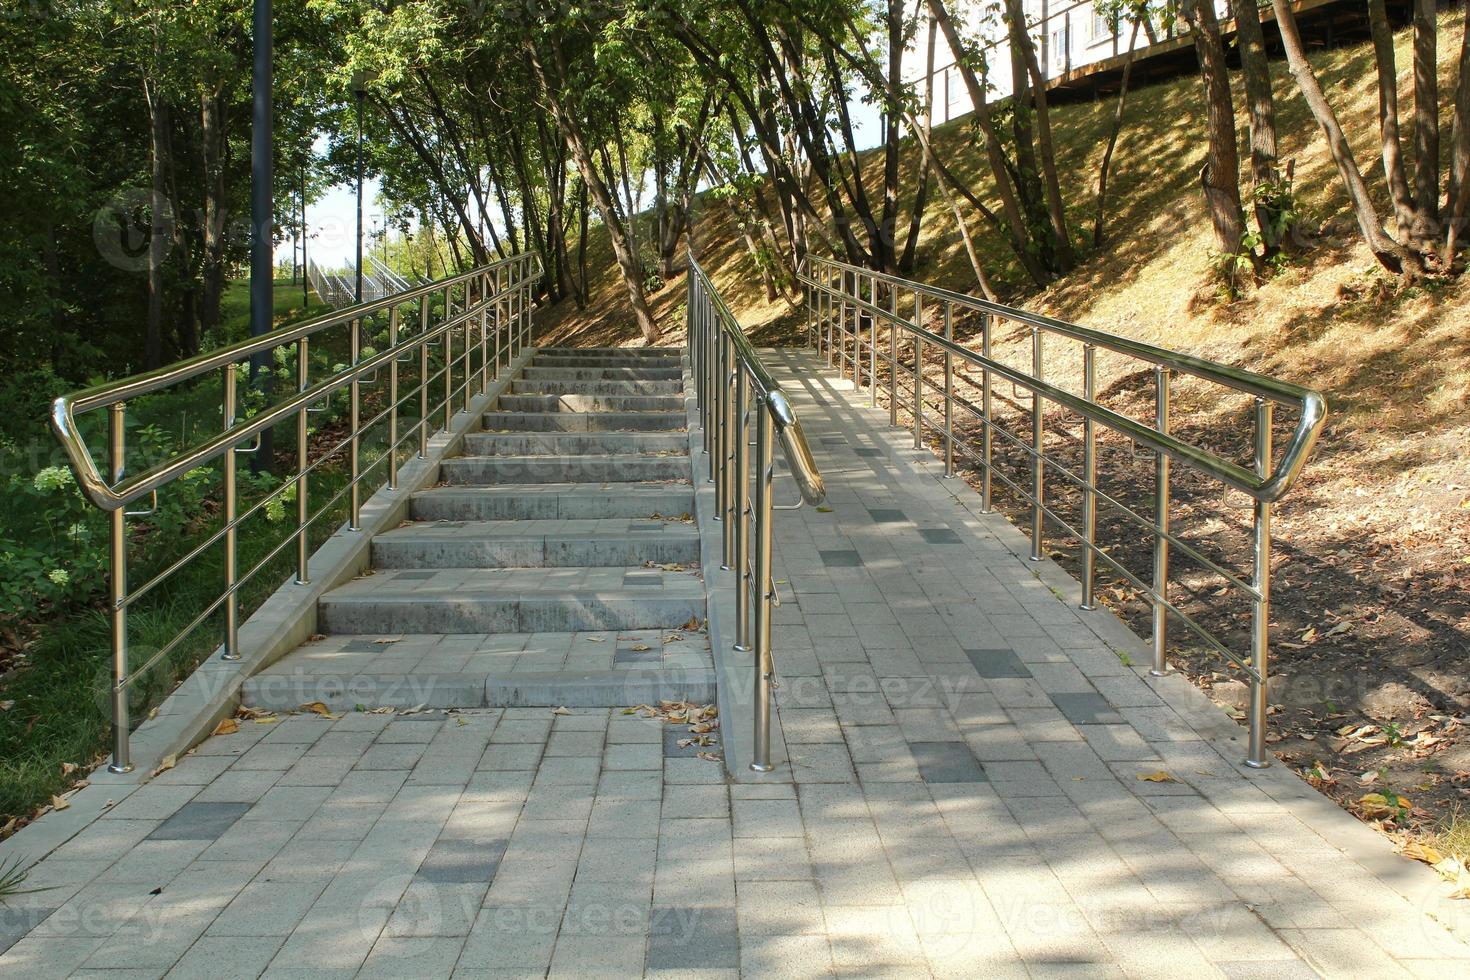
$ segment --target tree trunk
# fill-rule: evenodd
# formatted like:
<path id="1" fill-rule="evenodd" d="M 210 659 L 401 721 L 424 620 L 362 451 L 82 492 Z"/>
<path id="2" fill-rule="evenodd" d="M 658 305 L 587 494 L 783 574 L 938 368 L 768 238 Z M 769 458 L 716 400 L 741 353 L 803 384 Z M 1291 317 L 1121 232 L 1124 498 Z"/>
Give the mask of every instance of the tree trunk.
<path id="1" fill-rule="evenodd" d="M 919 164 L 920 170 L 904 250 L 898 261 L 898 274 L 905 276 L 911 274 L 915 266 L 917 245 L 929 193 L 931 168 L 929 164 L 929 154 L 925 152 Z M 926 67 L 923 115 L 920 124 L 927 138 L 932 132 L 933 80 L 938 28 L 936 21 L 930 17 L 926 53 Z"/>
<path id="2" fill-rule="evenodd" d="M 984 87 L 966 58 L 961 56 L 965 51 L 965 46 L 956 29 L 943 0 L 926 0 L 931 14 L 938 23 L 950 48 L 956 55 L 957 66 L 975 108 L 975 117 L 985 139 L 987 157 L 1002 205 L 1011 246 L 1022 266 L 1037 285 L 1045 285 L 1049 277 L 1032 248 L 1032 238 L 1016 187 L 1012 181 L 1003 146 L 991 115 Z"/>
<path id="3" fill-rule="evenodd" d="M 1458 67 L 1458 79 L 1454 101 L 1452 134 L 1451 167 L 1447 200 L 1444 211 L 1446 227 L 1443 263 L 1447 269 L 1453 262 L 1458 243 L 1467 237 L 1467 220 L 1470 216 L 1470 3 L 1465 6 L 1465 21 L 1462 26 L 1462 44 Z"/>
<path id="4" fill-rule="evenodd" d="M 201 95 L 200 104 L 201 139 L 204 174 L 204 194 L 202 275 L 199 315 L 202 335 L 208 336 L 218 329 L 225 273 L 224 250 L 224 234 L 226 218 L 224 171 L 222 159 L 225 135 L 222 105 L 218 89 L 206 89 Z M 304 278 L 306 269 L 306 240 L 303 226 L 302 257 Z"/>
<path id="5" fill-rule="evenodd" d="M 549 78 L 534 47 L 528 43 L 526 49 L 536 80 L 564 138 L 592 199 L 604 222 L 640 332 L 647 344 L 652 345 L 659 338 L 659 329 L 644 294 L 643 284 L 644 276 L 639 256 L 631 246 L 630 239 L 610 190 L 599 174 L 578 120 L 571 115 L 559 94 L 564 90 L 564 71 L 556 41 L 552 39 L 553 64 L 557 70 L 556 84 Z"/>
<path id="6" fill-rule="evenodd" d="M 1436 227 L 1439 214 L 1439 153 L 1440 147 L 1437 60 L 1437 5 L 1435 0 L 1415 0 L 1413 57 L 1415 110 L 1414 119 L 1414 139 L 1416 159 L 1414 185 L 1417 210 L 1430 231 Z"/>
<path id="7" fill-rule="evenodd" d="M 1247 104 L 1253 185 L 1253 210 L 1267 257 L 1277 251 L 1286 229 L 1278 229 L 1278 216 L 1272 204 L 1278 198 L 1271 191 L 1280 180 L 1278 169 L 1278 145 L 1271 77 L 1257 0 L 1232 0 Z"/>
<path id="8" fill-rule="evenodd" d="M 144 78 L 144 89 L 149 114 L 151 193 L 149 209 L 150 219 L 150 233 L 147 264 L 147 287 L 148 297 L 145 342 L 145 367 L 149 370 L 157 368 L 162 364 L 162 326 L 164 297 L 163 268 L 169 245 L 166 208 L 168 200 L 167 171 L 167 158 L 169 151 L 168 107 L 157 82 L 150 78 Z M 155 39 L 155 54 L 159 47 Z"/>
<path id="9" fill-rule="evenodd" d="M 1046 208 L 1050 223 L 1056 257 L 1056 270 L 1063 272 L 1070 270 L 1075 265 L 1075 254 L 1070 238 L 1055 157 L 1055 146 L 1050 125 L 1049 108 L 1045 77 L 1041 70 L 1030 34 L 1026 28 L 1025 13 L 1021 0 L 1006 0 L 1016 25 L 1012 35 L 1021 39 L 1019 50 L 1031 79 L 1033 104 L 1036 122 L 1037 151 L 1042 178 Z"/>
<path id="10" fill-rule="evenodd" d="M 1124 120 L 1130 80 L 1135 57 L 1135 47 L 1141 24 L 1135 19 L 1130 36 L 1129 46 L 1121 73 L 1120 86 L 1113 121 L 1099 171 L 1096 212 L 1093 229 L 1092 244 L 1094 249 L 1100 248 L 1103 242 L 1108 178 L 1112 159 Z"/>
<path id="11" fill-rule="evenodd" d="M 1272 0 L 1290 70 L 1326 139 L 1342 180 L 1350 196 L 1362 236 L 1379 262 L 1389 271 L 1413 276 L 1423 271 L 1418 257 L 1406 249 L 1384 231 L 1353 155 L 1334 111 L 1328 103 L 1305 53 L 1290 0 Z"/>
<path id="12" fill-rule="evenodd" d="M 1199 61 L 1199 69 L 1207 104 L 1207 157 L 1200 173 L 1205 198 L 1214 231 L 1218 251 L 1225 256 L 1239 256 L 1244 232 L 1239 189 L 1239 163 L 1233 104 L 1219 26 L 1211 0 L 1185 0 L 1181 7 L 1181 14 L 1190 28 Z"/>
<path id="13" fill-rule="evenodd" d="M 1398 234 L 1413 237 L 1419 220 L 1409 186 L 1402 156 L 1399 114 L 1397 77 L 1392 27 L 1387 15 L 1385 0 L 1368 0 L 1369 19 L 1373 42 L 1379 94 L 1379 118 L 1382 162 L 1386 181 L 1393 204 Z"/>

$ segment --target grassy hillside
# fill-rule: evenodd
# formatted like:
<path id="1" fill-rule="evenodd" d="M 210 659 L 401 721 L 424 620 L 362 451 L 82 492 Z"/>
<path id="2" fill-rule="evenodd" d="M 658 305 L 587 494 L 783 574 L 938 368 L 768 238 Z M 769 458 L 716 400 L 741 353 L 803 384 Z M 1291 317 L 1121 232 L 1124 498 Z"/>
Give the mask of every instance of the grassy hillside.
<path id="1" fill-rule="evenodd" d="M 1281 756 L 1304 773 L 1323 763 L 1315 782 L 1347 804 L 1363 793 L 1358 774 L 1383 769 L 1383 780 L 1422 805 L 1406 822 L 1428 828 L 1458 801 L 1470 758 L 1459 721 L 1470 705 L 1466 634 L 1470 629 L 1470 466 L 1464 448 L 1470 441 L 1470 281 L 1400 288 L 1381 274 L 1360 241 L 1326 146 L 1280 60 L 1273 63 L 1282 159 L 1295 161 L 1296 185 L 1311 236 L 1290 269 L 1235 302 L 1224 301 L 1210 276 L 1213 241 L 1198 186 L 1205 112 L 1196 77 L 1183 77 L 1134 91 L 1114 165 L 1106 245 L 1073 273 L 1042 291 L 1028 290 L 1002 242 L 976 221 L 970 225 L 1008 302 L 1098 328 L 1317 387 L 1330 399 L 1330 424 L 1302 480 L 1278 511 L 1274 672 L 1311 680 L 1315 697 L 1272 696 L 1289 702 L 1276 718 Z M 749 333 L 768 343 L 794 339 L 801 320 L 783 302 L 767 303 L 726 211 L 712 205 L 698 215 L 699 254 Z M 1390 214 L 1376 147 L 1377 87 L 1369 44 L 1315 52 L 1318 75 L 1344 122 L 1383 214 Z M 539 315 L 541 343 L 641 344 L 626 308 L 604 236 L 589 241 L 594 269 L 593 301 L 584 313 L 564 303 Z M 1074 227 L 1090 236 L 1097 168 L 1115 103 L 1109 98 L 1054 109 L 1061 173 Z M 975 286 L 948 209 L 936 192 L 926 217 L 915 279 L 971 293 Z M 983 192 L 989 185 L 967 119 L 937 131 L 939 153 Z M 1239 430 L 1240 404 L 1190 393 L 1190 424 L 1208 435 Z M 681 342 L 684 282 L 678 278 L 653 297 L 667 343 Z M 1218 662 L 1183 649 L 1186 670 L 1224 702 L 1239 695 Z M 1441 15 L 1441 93 L 1448 100 L 1461 38 L 1462 11 Z M 1409 34 L 1396 37 L 1403 119 L 1413 113 Z M 1334 733 L 1350 720 L 1404 735 L 1344 746 Z M 1146 631 L 1138 603 L 1116 594 L 1109 603 Z M 1012 336 L 998 346 L 1002 358 L 1026 338 Z M 1074 381 L 1075 365 L 1061 364 L 1061 378 Z M 867 162 L 876 185 L 879 160 Z"/>

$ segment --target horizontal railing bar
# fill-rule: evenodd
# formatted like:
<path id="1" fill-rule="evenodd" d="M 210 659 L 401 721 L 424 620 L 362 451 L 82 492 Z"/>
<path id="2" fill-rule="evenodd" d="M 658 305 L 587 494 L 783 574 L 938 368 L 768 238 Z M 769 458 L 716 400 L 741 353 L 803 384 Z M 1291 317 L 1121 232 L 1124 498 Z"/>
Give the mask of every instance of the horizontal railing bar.
<path id="1" fill-rule="evenodd" d="M 972 350 L 849 293 L 804 274 L 799 277 L 811 287 L 918 336 L 1045 399 L 1061 405 L 1182 462 L 1261 501 L 1272 502 L 1284 495 L 1300 472 L 1325 420 L 1326 402 L 1318 392 L 1297 385 L 1034 314 L 949 291 L 857 268 L 834 260 L 812 258 L 817 262 L 892 285 L 1059 334 L 1092 346 L 1120 353 L 1298 409 L 1301 416 L 1279 464 L 1269 476 L 1261 477 L 1246 468 L 1218 457 Z"/>
<path id="2" fill-rule="evenodd" d="M 524 292 L 526 281 L 522 280 L 504 292 L 490 295 L 469 308 L 366 359 L 251 417 L 242 424 L 215 436 L 173 460 L 110 488 L 102 478 L 76 430 L 73 403 L 66 397 L 58 398 L 53 408 L 52 422 L 68 454 L 82 490 L 94 505 L 106 510 L 119 509 L 293 415 L 303 407 L 318 402 L 347 387 L 407 351 L 414 351 L 476 317 L 483 307 L 515 289 Z M 446 365 L 432 377 L 441 378 L 450 365 Z M 235 364 L 232 359 L 222 363 Z"/>

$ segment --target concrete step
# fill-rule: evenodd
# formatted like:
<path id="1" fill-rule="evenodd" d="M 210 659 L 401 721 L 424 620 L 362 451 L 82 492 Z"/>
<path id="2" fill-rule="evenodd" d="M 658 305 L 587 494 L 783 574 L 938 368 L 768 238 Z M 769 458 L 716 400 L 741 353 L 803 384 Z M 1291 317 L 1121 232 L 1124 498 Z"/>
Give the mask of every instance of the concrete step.
<path id="1" fill-rule="evenodd" d="M 508 483 L 532 484 L 555 483 L 620 483 L 691 479 L 691 464 L 688 455 L 667 455 L 605 454 L 572 456 L 468 456 L 446 459 L 441 463 L 441 481 L 450 485 L 492 485 Z"/>
<path id="2" fill-rule="evenodd" d="M 248 706 L 278 711 L 294 710 L 304 703 L 322 701 L 331 711 L 350 711 L 359 706 L 455 708 L 497 706 L 619 707 L 669 700 L 714 701 L 715 680 L 707 635 L 701 632 L 652 630 L 642 631 L 479 634 L 332 635 L 311 642 L 246 681 L 241 695 Z"/>
<path id="3" fill-rule="evenodd" d="M 675 412 L 684 410 L 684 399 L 682 395 L 579 395 L 503 394 L 497 398 L 498 408 L 503 411 L 524 412 L 573 412 L 582 413 L 605 412 Z"/>
<path id="4" fill-rule="evenodd" d="M 468 434 L 464 448 L 468 455 L 567 455 L 590 454 L 665 453 L 688 454 L 688 437 L 682 432 L 613 432 L 485 432 Z"/>
<path id="5" fill-rule="evenodd" d="M 493 411 L 485 414 L 483 424 L 485 429 L 493 432 L 503 430 L 549 432 L 678 431 L 686 430 L 687 416 L 682 410 L 675 412 L 640 411 L 636 412 L 593 412 L 581 414 L 562 411 Z"/>
<path id="6" fill-rule="evenodd" d="M 623 483 L 619 484 L 571 484 L 515 485 L 499 487 L 441 487 L 417 493 L 411 498 L 410 515 L 416 521 L 536 520 L 565 519 L 648 518 L 654 515 L 677 517 L 694 513 L 694 491 L 692 486 L 657 484 Z"/>
<path id="7" fill-rule="evenodd" d="M 372 562 L 375 569 L 640 566 L 650 563 L 695 565 L 699 560 L 699 535 L 692 524 L 651 520 L 585 520 L 565 520 L 420 522 L 408 524 L 375 537 L 372 543 Z"/>
<path id="8" fill-rule="evenodd" d="M 532 364 L 522 369 L 522 377 L 528 380 L 681 380 L 683 373 L 681 368 L 636 367 L 612 368 L 588 367 L 540 367 Z"/>
<path id="9" fill-rule="evenodd" d="M 537 353 L 531 364 L 538 367 L 564 367 L 637 368 L 682 368 L 682 359 L 677 356 L 612 356 L 591 358 L 573 355 Z"/>
<path id="10" fill-rule="evenodd" d="M 571 632 L 585 630 L 672 629 L 705 617 L 705 586 L 696 574 L 641 568 L 531 568 L 386 571 L 355 579 L 324 595 L 319 602 L 319 629 L 325 633 L 369 633 L 389 636 L 411 633 Z"/>
<path id="11" fill-rule="evenodd" d="M 589 395 L 679 395 L 683 389 L 682 381 L 674 380 L 579 380 L 557 379 L 512 380 L 510 391 L 516 394 Z"/>
<path id="12" fill-rule="evenodd" d="M 656 358 L 681 357 L 683 348 L 677 347 L 649 347 L 639 348 L 617 347 L 548 347 L 538 349 L 537 356 L 555 356 L 580 358 L 591 361 L 602 361 L 610 357 L 617 358 Z"/>

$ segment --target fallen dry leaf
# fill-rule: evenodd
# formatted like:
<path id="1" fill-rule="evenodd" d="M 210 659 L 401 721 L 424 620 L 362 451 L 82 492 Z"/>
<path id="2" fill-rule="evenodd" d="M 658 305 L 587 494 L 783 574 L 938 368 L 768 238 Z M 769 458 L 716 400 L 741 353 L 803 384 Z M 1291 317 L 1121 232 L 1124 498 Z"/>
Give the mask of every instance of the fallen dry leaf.
<path id="1" fill-rule="evenodd" d="M 228 735 L 236 733 L 239 729 L 239 725 L 235 718 L 224 718 L 215 728 L 212 734 L 218 736 Z"/>
<path id="2" fill-rule="evenodd" d="M 325 703 L 320 701 L 314 701 L 300 705 L 298 710 L 315 714 L 335 721 L 341 715 L 333 714 Z"/>
<path id="3" fill-rule="evenodd" d="M 1154 772 L 1140 773 L 1136 775 L 1136 780 L 1157 783 L 1175 783 L 1179 781 L 1166 771 L 1159 770 Z"/>
<path id="4" fill-rule="evenodd" d="M 564 716 L 572 715 L 572 711 L 564 706 L 560 706 L 552 709 L 552 714 Z"/>
<path id="5" fill-rule="evenodd" d="M 1403 847 L 1400 853 L 1409 858 L 1434 866 L 1444 861 L 1444 855 L 1431 844 L 1419 841 L 1409 841 Z"/>
<path id="6" fill-rule="evenodd" d="M 54 794 L 51 798 L 51 803 L 53 810 L 58 811 L 64 810 L 70 807 L 69 801 L 62 797 Z"/>

